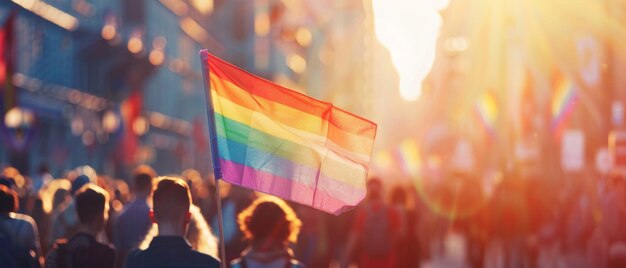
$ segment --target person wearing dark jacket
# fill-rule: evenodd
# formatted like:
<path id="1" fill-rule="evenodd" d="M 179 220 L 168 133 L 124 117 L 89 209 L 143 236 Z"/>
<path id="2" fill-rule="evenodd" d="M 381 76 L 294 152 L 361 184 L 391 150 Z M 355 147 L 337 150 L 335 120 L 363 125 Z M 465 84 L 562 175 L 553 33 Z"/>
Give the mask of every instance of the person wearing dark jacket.
<path id="1" fill-rule="evenodd" d="M 114 267 L 115 255 L 115 250 L 112 245 L 98 242 L 96 238 L 103 229 L 108 219 L 108 203 L 109 197 L 107 191 L 94 184 L 90 183 L 79 189 L 75 197 L 75 207 L 79 222 L 78 232 L 68 240 L 64 239 L 60 239 L 55 242 L 46 259 L 46 267 L 88 267 L 107 268 Z"/>
<path id="2" fill-rule="evenodd" d="M 6 268 L 19 267 L 41 267 L 40 258 L 41 252 L 37 228 L 37 224 L 30 216 L 17 213 L 19 205 L 18 194 L 2 183 L 8 181 L 0 176 L 0 206 L 0 267 Z"/>
<path id="3" fill-rule="evenodd" d="M 117 262 L 120 266 L 124 263 L 128 252 L 137 247 L 144 238 L 152 226 L 152 223 L 149 218 L 150 206 L 150 197 L 152 193 L 153 184 L 153 180 L 156 176 L 156 172 L 150 167 L 142 164 L 133 171 L 133 186 L 134 199 L 131 203 L 127 204 L 124 209 L 115 221 L 113 231 L 113 241 L 115 246 L 118 251 Z"/>
<path id="4" fill-rule="evenodd" d="M 166 177 L 162 177 L 158 179 L 157 187 L 153 195 L 153 210 L 150 214 L 152 221 L 157 224 L 159 233 L 152 241 L 147 249 L 143 250 L 135 250 L 129 254 L 126 263 L 126 267 L 130 268 L 141 267 L 178 267 L 182 268 L 189 267 L 220 267 L 219 261 L 208 255 L 195 251 L 184 237 L 191 217 L 190 211 L 191 197 L 189 189 L 185 182 L 178 178 Z"/>

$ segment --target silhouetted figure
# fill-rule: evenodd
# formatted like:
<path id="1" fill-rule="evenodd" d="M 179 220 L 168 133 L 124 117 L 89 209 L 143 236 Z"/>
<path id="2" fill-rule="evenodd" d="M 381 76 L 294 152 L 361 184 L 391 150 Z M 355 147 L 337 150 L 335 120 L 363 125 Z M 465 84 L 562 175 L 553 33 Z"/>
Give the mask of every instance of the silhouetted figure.
<path id="1" fill-rule="evenodd" d="M 342 265 L 346 267 L 350 259 L 350 255 L 356 253 L 356 261 L 360 267 L 396 267 L 398 256 L 397 243 L 399 235 L 402 233 L 402 226 L 401 221 L 395 209 L 385 203 L 383 199 L 383 190 L 382 183 L 379 179 L 373 178 L 368 181 L 367 186 L 367 198 L 357 213 L 347 244 L 346 256 L 344 258 Z"/>
<path id="2" fill-rule="evenodd" d="M 51 217 L 51 221 L 52 225 L 50 229 L 48 242 L 52 242 L 60 238 L 72 237 L 78 231 L 79 221 L 75 207 L 75 199 L 67 199 L 57 207 L 54 208 Z M 70 191 L 70 195 L 75 196 L 78 190 L 90 182 L 95 183 L 86 175 L 78 175 L 72 182 Z"/>
<path id="3" fill-rule="evenodd" d="M 289 247 L 289 243 L 295 243 L 301 226 L 301 222 L 297 217 L 293 210 L 283 201 L 275 197 L 268 196 L 257 199 L 247 208 L 238 215 L 238 222 L 241 230 L 250 243 L 249 247 L 241 253 L 241 257 L 231 262 L 231 267 L 236 268 L 273 268 L 296 267 L 303 267 L 305 266 L 295 259 L 292 252 Z"/>
<path id="4" fill-rule="evenodd" d="M 19 267 L 40 267 L 39 257 L 41 253 L 38 235 L 37 226 L 33 219 L 29 216 L 17 213 L 19 203 L 17 193 L 4 185 L 0 185 L 0 267 L 6 268 Z"/>
<path id="5" fill-rule="evenodd" d="M 202 267 L 219 267 L 219 262 L 214 258 L 208 255 L 195 251 L 184 237 L 191 217 L 190 209 L 191 197 L 187 184 L 182 180 L 178 178 L 166 177 L 161 177 L 153 194 L 153 211 L 150 213 L 152 221 L 158 225 L 159 235 L 154 238 L 146 250 L 138 250 L 131 252 L 128 256 L 126 263 L 126 267 Z"/>
<path id="6" fill-rule="evenodd" d="M 105 268 L 114 267 L 115 257 L 115 250 L 112 245 L 101 243 L 96 240 L 98 233 L 102 231 L 108 219 L 109 201 L 109 195 L 105 190 L 94 184 L 89 183 L 78 190 L 75 196 L 75 207 L 79 222 L 78 232 L 68 240 L 64 239 L 57 240 L 53 245 L 46 259 L 46 267 L 100 267 Z"/>
<path id="7" fill-rule="evenodd" d="M 150 209 L 149 199 L 152 193 L 153 183 L 153 178 L 156 177 L 156 172 L 149 166 L 142 165 L 136 168 L 133 173 L 134 193 L 134 200 L 128 204 L 117 218 L 113 230 L 113 241 L 118 251 L 118 264 L 123 264 L 129 251 L 138 246 L 148 232 L 152 224 L 149 217 Z"/>
<path id="8" fill-rule="evenodd" d="M 48 166 L 45 164 L 41 164 L 39 168 L 38 173 L 34 176 L 32 178 L 32 185 L 31 192 L 36 194 L 38 191 L 45 187 L 54 179 L 52 175 L 50 174 Z"/>

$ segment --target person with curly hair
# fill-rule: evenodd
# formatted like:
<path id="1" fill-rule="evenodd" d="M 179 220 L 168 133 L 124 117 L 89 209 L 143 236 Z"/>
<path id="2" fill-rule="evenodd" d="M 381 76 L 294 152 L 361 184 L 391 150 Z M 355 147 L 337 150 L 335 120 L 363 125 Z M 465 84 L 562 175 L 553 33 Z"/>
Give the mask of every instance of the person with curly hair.
<path id="1" fill-rule="evenodd" d="M 242 253 L 240 257 L 231 262 L 231 267 L 236 268 L 263 268 L 304 267 L 304 265 L 294 258 L 291 250 L 289 246 L 290 243 L 296 243 L 298 234 L 302 223 L 298 218 L 291 207 L 282 200 L 278 198 L 270 196 L 265 196 L 256 200 L 247 208 L 238 215 L 238 223 L 242 232 L 249 241 L 249 247 Z"/>

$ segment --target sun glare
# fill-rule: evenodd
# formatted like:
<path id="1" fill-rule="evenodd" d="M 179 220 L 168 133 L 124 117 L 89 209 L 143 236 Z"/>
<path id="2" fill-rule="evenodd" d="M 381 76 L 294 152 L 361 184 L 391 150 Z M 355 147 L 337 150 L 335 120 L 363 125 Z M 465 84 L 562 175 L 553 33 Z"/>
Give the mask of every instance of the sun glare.
<path id="1" fill-rule="evenodd" d="M 394 65 L 400 77 L 400 96 L 407 101 L 413 101 L 420 97 L 422 87 L 422 83 L 432 67 L 435 58 L 437 38 L 442 19 L 439 12 L 447 7 L 449 0 L 432 0 L 414 1 L 392 0 L 373 0 L 373 7 L 375 30 L 377 38 L 389 51 Z"/>

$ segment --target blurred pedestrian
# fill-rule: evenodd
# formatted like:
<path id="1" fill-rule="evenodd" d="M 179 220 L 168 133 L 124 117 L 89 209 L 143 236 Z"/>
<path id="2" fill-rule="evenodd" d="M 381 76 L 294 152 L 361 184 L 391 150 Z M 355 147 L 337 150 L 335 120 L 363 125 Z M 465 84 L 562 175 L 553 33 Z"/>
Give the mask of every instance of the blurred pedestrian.
<path id="1" fill-rule="evenodd" d="M 77 232 L 79 225 L 79 221 L 75 206 L 75 198 L 67 199 L 62 203 L 53 209 L 51 217 L 51 225 L 48 241 L 52 242 L 60 238 L 72 237 Z M 70 191 L 70 195 L 74 196 L 80 188 L 89 183 L 92 182 L 88 176 L 84 175 L 78 175 L 72 182 Z"/>
<path id="2" fill-rule="evenodd" d="M 302 222 L 306 222 L 300 230 L 298 239 L 299 243 L 293 247 L 294 253 L 302 263 L 308 267 L 329 267 L 331 264 L 332 252 L 332 248 L 330 244 L 329 229 L 329 218 L 334 216 L 322 211 L 301 205 L 297 204 L 290 204 L 294 209 Z"/>
<path id="3" fill-rule="evenodd" d="M 100 267 L 105 268 L 114 267 L 115 261 L 115 250 L 112 245 L 101 243 L 95 239 L 103 229 L 108 219 L 109 201 L 109 194 L 103 189 L 95 184 L 89 183 L 78 190 L 75 196 L 75 208 L 79 221 L 78 231 L 74 236 L 69 239 L 59 239 L 53 245 L 46 259 L 46 267 Z"/>
<path id="4" fill-rule="evenodd" d="M 40 258 L 41 252 L 36 222 L 29 216 L 17 213 L 19 204 L 17 193 L 4 185 L 0 185 L 0 267 L 6 268 L 19 267 L 41 267 L 41 262 Z"/>
<path id="5" fill-rule="evenodd" d="M 54 210 L 56 208 L 63 203 L 68 201 L 65 200 L 71 199 L 70 193 L 71 183 L 68 179 L 56 179 L 53 180 L 39 192 L 39 196 L 41 203 L 41 208 L 35 207 L 36 208 L 31 215 L 38 224 L 40 241 L 42 249 L 42 255 L 46 255 L 49 247 L 53 241 L 48 241 L 51 225 L 51 217 Z"/>
<path id="6" fill-rule="evenodd" d="M 417 267 L 419 263 L 419 250 L 417 242 L 418 237 L 416 228 L 417 226 L 417 211 L 412 206 L 413 201 L 409 202 L 409 197 L 407 189 L 403 185 L 398 185 L 391 190 L 391 205 L 399 217 L 400 223 L 400 227 L 398 231 L 398 239 L 396 242 L 396 246 L 398 250 L 398 256 L 397 267 Z"/>
<path id="7" fill-rule="evenodd" d="M 45 187 L 54 179 L 52 175 L 50 174 L 48 166 L 45 164 L 41 164 L 39 168 L 38 173 L 34 176 L 32 178 L 32 182 L 31 193 L 34 194 L 38 193 L 41 189 Z"/>
<path id="8" fill-rule="evenodd" d="M 376 178 L 372 178 L 367 183 L 367 197 L 357 213 L 351 233 L 348 239 L 347 248 L 342 265 L 347 266 L 350 259 L 350 255 L 354 255 L 359 267 L 363 268 L 372 267 L 396 267 L 398 255 L 397 243 L 400 232 L 401 225 L 399 217 L 395 210 L 385 203 L 383 199 L 383 186 L 381 181 Z"/>
<path id="9" fill-rule="evenodd" d="M 128 204 L 117 218 L 114 225 L 113 232 L 113 241 L 118 251 L 117 262 L 119 265 L 123 264 L 129 251 L 139 245 L 146 235 L 152 224 L 149 217 L 150 209 L 149 199 L 152 193 L 153 184 L 153 180 L 156 176 L 156 172 L 149 166 L 143 165 L 136 168 L 133 173 L 133 184 L 134 200 Z"/>
<path id="10" fill-rule="evenodd" d="M 126 263 L 126 267 L 182 267 L 219 267 L 219 261 L 208 255 L 195 251 L 184 237 L 191 217 L 190 209 L 191 201 L 191 197 L 189 189 L 187 185 L 182 179 L 170 177 L 161 177 L 153 194 L 153 211 L 150 213 L 152 221 L 157 224 L 159 233 L 152 241 L 146 250 L 138 250 L 131 252 L 128 256 Z"/>
<path id="11" fill-rule="evenodd" d="M 270 196 L 266 196 L 256 200 L 247 208 L 239 214 L 238 219 L 239 227 L 249 241 L 249 246 L 245 251 L 241 253 L 241 257 L 231 262 L 231 267 L 236 268 L 272 268 L 295 267 L 304 267 L 304 265 L 295 259 L 288 243 L 295 243 L 301 226 L 301 222 L 297 217 L 293 209 L 280 199 Z"/>

